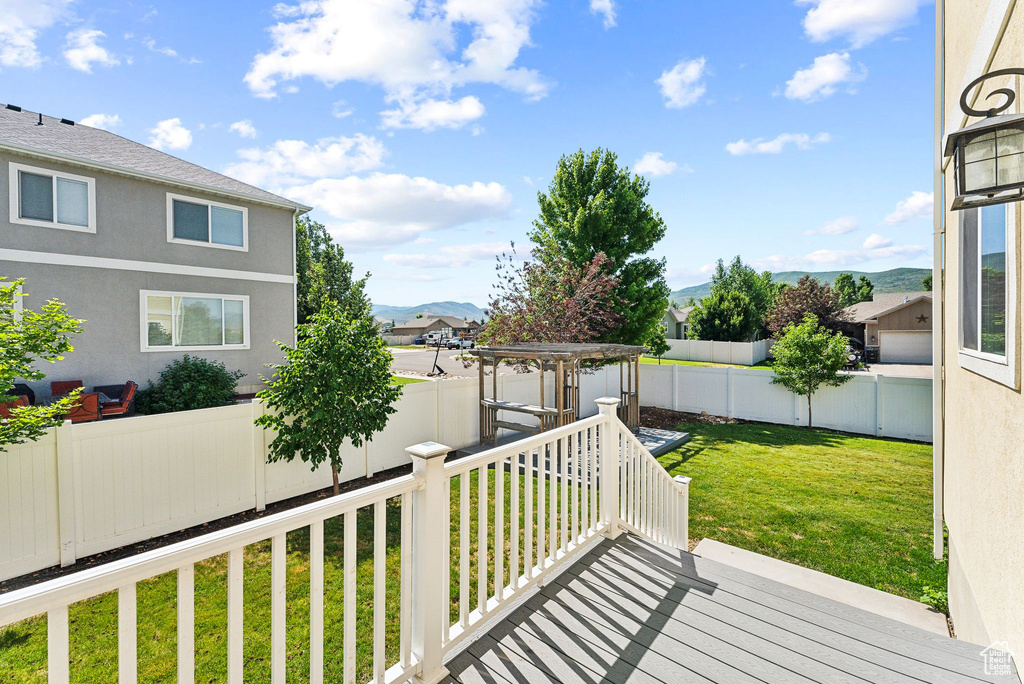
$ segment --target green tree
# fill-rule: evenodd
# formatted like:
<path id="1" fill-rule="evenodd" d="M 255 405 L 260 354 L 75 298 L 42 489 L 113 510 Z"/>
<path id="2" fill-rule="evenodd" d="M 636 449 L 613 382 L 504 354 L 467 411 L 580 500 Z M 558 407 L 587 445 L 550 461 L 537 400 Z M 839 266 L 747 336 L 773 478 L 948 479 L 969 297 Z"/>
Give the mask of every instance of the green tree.
<path id="1" fill-rule="evenodd" d="M 689 315 L 689 335 L 691 339 L 723 341 L 747 341 L 758 328 L 760 323 L 749 297 L 744 293 L 734 290 L 717 289 L 710 295 L 702 299 Z"/>
<path id="2" fill-rule="evenodd" d="M 821 326 L 837 332 L 843 323 L 848 321 L 849 317 L 840 304 L 838 293 L 827 284 L 823 284 L 808 275 L 803 275 L 795 286 L 780 288 L 776 301 L 765 322 L 766 326 L 771 333 L 779 336 L 787 326 L 800 324 L 807 314 L 813 314 Z"/>
<path id="3" fill-rule="evenodd" d="M 932 275 L 930 274 L 924 277 L 922 281 L 922 285 L 925 291 L 932 291 Z"/>
<path id="4" fill-rule="evenodd" d="M 869 301 L 873 300 L 874 285 L 866 276 L 861 275 L 858 280 L 858 296 L 860 302 Z"/>
<path id="5" fill-rule="evenodd" d="M 772 348 L 774 376 L 772 383 L 781 385 L 791 392 L 807 398 L 808 416 L 808 428 L 812 427 L 812 396 L 822 386 L 839 386 L 852 379 L 851 375 L 840 374 L 847 357 L 847 339 L 841 334 L 819 327 L 814 314 L 807 314 L 801 323 L 788 325 Z"/>
<path id="6" fill-rule="evenodd" d="M 840 273 L 836 278 L 831 289 L 838 295 L 839 306 L 843 308 L 862 302 L 872 300 L 874 286 L 866 276 L 862 275 L 855 281 L 851 273 Z"/>
<path id="7" fill-rule="evenodd" d="M 302 216 L 296 222 L 296 259 L 297 281 L 296 285 L 298 316 L 298 323 L 306 323 L 319 309 L 320 304 L 327 298 L 339 303 L 344 310 L 354 316 L 360 315 L 364 309 L 369 310 L 370 304 L 364 290 L 369 273 L 358 279 L 353 276 L 353 264 L 345 259 L 344 249 L 333 241 L 325 226 L 307 216 Z"/>
<path id="8" fill-rule="evenodd" d="M 641 176 L 631 174 L 628 168 L 618 166 L 616 154 L 599 148 L 589 154 L 580 150 L 559 160 L 547 193 L 538 192 L 539 213 L 530 236 L 539 249 L 538 258 L 543 261 L 548 253 L 562 254 L 578 267 L 585 268 L 601 253 L 609 259 L 609 272 L 618 282 L 614 296 L 618 325 L 602 334 L 603 341 L 642 345 L 651 339 L 668 305 L 669 289 L 664 278 L 665 260 L 646 256 L 666 233 L 666 227 L 661 216 L 646 202 L 650 184 Z"/>
<path id="9" fill-rule="evenodd" d="M 48 300 L 38 311 L 14 306 L 24 295 L 21 290 L 24 279 L 9 281 L 0 275 L 0 404 L 16 401 L 12 388 L 18 380 L 37 381 L 44 379 L 45 375 L 39 368 L 39 362 L 55 363 L 74 349 L 70 340 L 71 336 L 81 333 L 83 321 L 70 317 L 64 304 L 54 299 Z M 48 428 L 59 424 L 72 407 L 78 395 L 77 391 L 49 405 L 26 406 L 10 408 L 8 418 L 0 418 L 0 452 L 6 451 L 5 447 L 40 438 Z"/>
<path id="10" fill-rule="evenodd" d="M 659 326 L 647 341 L 644 346 L 646 346 L 650 355 L 658 357 L 660 365 L 662 355 L 671 349 L 666 339 L 666 331 L 663 326 Z"/>
<path id="11" fill-rule="evenodd" d="M 757 324 L 751 335 L 762 332 L 764 320 L 774 303 L 779 289 L 769 271 L 758 272 L 753 268 L 743 263 L 740 257 L 736 256 L 727 268 L 722 259 L 718 261 L 710 282 L 711 292 L 722 291 L 735 291 L 745 295 L 750 301 Z"/>
<path id="12" fill-rule="evenodd" d="M 347 438 L 357 448 L 384 428 L 402 389 L 392 383 L 390 367 L 393 358 L 379 334 L 374 319 L 367 311 L 353 316 L 338 302 L 326 298 L 307 323 L 298 325 L 296 347 L 278 343 L 285 356 L 285 363 L 272 365 L 275 375 L 265 380 L 269 386 L 258 394 L 271 411 L 257 418 L 256 424 L 278 432 L 269 448 L 269 461 L 291 460 L 298 456 L 315 469 L 327 461 L 331 465 L 334 493 L 339 494 L 338 472 L 342 464 L 340 449 Z"/>

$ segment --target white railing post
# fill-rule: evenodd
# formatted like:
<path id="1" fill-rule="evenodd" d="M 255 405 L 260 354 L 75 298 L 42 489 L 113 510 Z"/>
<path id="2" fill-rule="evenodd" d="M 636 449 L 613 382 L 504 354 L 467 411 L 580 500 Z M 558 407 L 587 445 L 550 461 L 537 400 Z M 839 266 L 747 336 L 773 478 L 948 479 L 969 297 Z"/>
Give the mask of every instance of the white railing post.
<path id="1" fill-rule="evenodd" d="M 678 523 L 681 538 L 678 542 L 678 546 L 683 550 L 688 550 L 688 542 L 689 538 L 688 533 L 689 505 L 689 484 L 692 478 L 687 476 L 678 475 L 673 479 L 679 486 L 681 490 L 680 494 L 681 502 L 679 514 L 680 518 Z"/>
<path id="2" fill-rule="evenodd" d="M 56 469 L 57 477 L 58 525 L 60 547 L 59 551 L 60 563 L 63 568 L 72 565 L 76 562 L 76 510 L 73 453 L 73 428 L 70 420 L 66 420 L 55 428 Z"/>
<path id="3" fill-rule="evenodd" d="M 601 492 L 602 514 L 607 525 L 604 533 L 607 538 L 614 539 L 620 535 L 619 516 L 620 512 L 619 493 L 620 455 L 618 432 L 617 408 L 619 400 L 613 397 L 603 397 L 596 400 L 600 413 L 607 421 L 600 426 L 599 459 L 599 477 Z"/>
<path id="4" fill-rule="evenodd" d="M 415 681 L 425 684 L 434 684 L 449 674 L 442 662 L 442 636 L 443 620 L 447 617 L 446 602 L 448 598 L 448 588 L 443 586 L 444 570 L 445 511 L 451 504 L 444 499 L 444 461 L 450 447 L 434 442 L 425 442 L 406 448 L 413 460 L 413 472 L 424 477 L 424 485 L 414 493 L 412 551 L 411 651 L 418 661 L 419 670 Z"/>

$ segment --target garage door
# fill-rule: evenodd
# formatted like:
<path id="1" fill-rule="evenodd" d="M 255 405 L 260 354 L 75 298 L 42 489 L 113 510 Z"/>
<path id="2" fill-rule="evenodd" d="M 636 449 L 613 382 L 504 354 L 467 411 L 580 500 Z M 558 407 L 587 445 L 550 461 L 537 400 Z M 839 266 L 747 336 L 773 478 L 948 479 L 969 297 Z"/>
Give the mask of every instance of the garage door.
<path id="1" fill-rule="evenodd" d="M 930 364 L 932 360 L 932 340 L 930 332 L 916 332 L 886 331 L 881 333 L 880 348 L 880 361 L 887 363 L 915 363 Z"/>

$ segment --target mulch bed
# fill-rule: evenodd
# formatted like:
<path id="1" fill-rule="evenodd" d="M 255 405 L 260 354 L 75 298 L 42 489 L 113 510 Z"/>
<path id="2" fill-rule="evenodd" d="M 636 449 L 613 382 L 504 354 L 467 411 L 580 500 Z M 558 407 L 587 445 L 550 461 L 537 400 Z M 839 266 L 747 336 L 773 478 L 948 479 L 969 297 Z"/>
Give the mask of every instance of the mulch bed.
<path id="1" fill-rule="evenodd" d="M 710 424 L 737 423 L 735 424 L 751 422 L 738 419 L 713 416 L 707 413 L 693 413 L 674 411 L 656 407 L 640 406 L 640 426 L 657 429 L 675 430 L 681 424 L 705 423 Z"/>

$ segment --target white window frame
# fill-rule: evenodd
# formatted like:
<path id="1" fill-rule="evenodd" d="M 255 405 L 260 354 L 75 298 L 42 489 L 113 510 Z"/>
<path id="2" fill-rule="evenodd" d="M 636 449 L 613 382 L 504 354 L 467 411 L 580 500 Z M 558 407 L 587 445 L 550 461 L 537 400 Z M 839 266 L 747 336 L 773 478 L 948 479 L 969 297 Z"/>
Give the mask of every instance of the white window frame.
<path id="1" fill-rule="evenodd" d="M 250 312 L 248 295 L 234 295 L 173 291 L 140 290 L 140 348 L 142 352 L 175 352 L 246 350 L 250 349 Z M 173 344 L 173 338 L 175 334 L 174 327 L 172 322 L 172 344 L 167 346 L 150 346 L 148 340 L 148 296 L 171 297 L 173 310 L 173 297 L 215 298 L 222 300 L 222 341 L 223 339 L 223 300 L 239 301 L 243 302 L 243 326 L 244 344 L 231 344 L 192 346 L 177 346 Z"/>
<path id="2" fill-rule="evenodd" d="M 81 176 L 51 169 L 31 166 L 14 162 L 9 162 L 9 219 L 12 224 L 18 224 L 96 234 L 96 202 L 95 179 L 91 177 Z M 20 217 L 20 175 L 22 171 L 34 174 L 51 176 L 53 185 L 53 221 L 45 221 L 36 219 L 24 218 Z M 61 223 L 57 221 L 57 178 L 87 183 L 88 198 L 88 226 L 83 226 Z"/>
<path id="3" fill-rule="evenodd" d="M 964 333 L 963 318 L 965 291 L 963 260 L 963 233 L 962 220 L 959 225 L 959 280 L 958 347 L 958 362 L 962 368 L 1012 388 L 1018 388 L 1016 369 L 1017 359 L 1017 260 L 1016 255 L 1017 247 L 1016 230 L 1017 210 L 1016 203 L 1006 203 L 1006 318 L 1005 322 L 1006 336 L 1005 356 L 964 348 Z M 981 236 L 984 228 L 981 222 L 981 208 L 978 212 L 979 227 L 977 253 L 978 257 L 977 274 L 981 274 Z M 982 332 L 980 319 L 981 315 L 980 294 L 979 289 L 977 307 L 979 320 L 977 326 L 979 346 Z"/>
<path id="4" fill-rule="evenodd" d="M 172 193 L 167 193 L 166 198 L 167 232 L 168 243 L 183 244 L 192 246 L 248 252 L 248 211 L 246 207 Z M 194 204 L 207 206 L 208 222 L 208 230 L 212 232 L 212 222 L 211 207 L 218 207 L 241 212 L 243 221 L 243 246 L 225 245 L 208 241 L 204 242 L 193 240 L 178 238 L 174 236 L 174 223 L 173 204 L 175 200 Z"/>

